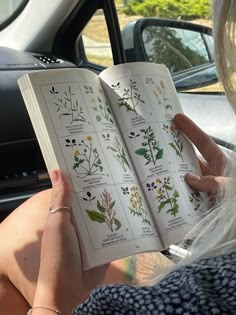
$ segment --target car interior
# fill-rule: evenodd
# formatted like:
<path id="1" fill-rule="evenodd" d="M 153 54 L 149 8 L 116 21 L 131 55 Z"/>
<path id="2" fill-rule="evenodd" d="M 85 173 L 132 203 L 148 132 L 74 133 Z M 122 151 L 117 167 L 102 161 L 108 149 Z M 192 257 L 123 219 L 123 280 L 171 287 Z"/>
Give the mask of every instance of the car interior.
<path id="1" fill-rule="evenodd" d="M 105 66 L 91 62 L 87 57 L 84 43 L 83 30 L 95 14 L 103 14 L 106 24 L 112 55 L 113 65 L 129 61 L 136 61 L 145 60 L 145 53 L 141 55 L 140 45 L 134 46 L 132 56 L 130 55 L 132 43 L 137 40 L 137 32 L 141 32 L 142 28 L 152 25 L 153 21 L 145 19 L 136 23 L 132 21 L 133 28 L 127 27 L 121 33 L 115 4 L 114 0 L 56 0 L 48 2 L 47 0 L 22 0 L 10 16 L 0 22 L 0 149 L 0 222 L 21 203 L 37 192 L 50 187 L 50 181 L 42 155 L 17 84 L 17 79 L 27 72 L 67 67 L 77 67 L 86 68 L 99 73 Z M 234 148 L 234 144 L 228 139 L 221 136 L 223 131 L 217 127 L 224 124 L 226 114 L 229 118 L 228 128 L 233 130 L 235 123 L 232 117 L 232 113 L 225 97 L 222 93 L 205 93 L 194 92 L 179 94 L 183 106 L 186 112 L 220 144 L 230 149 Z M 205 103 L 209 103 L 208 115 L 210 109 L 217 108 L 225 114 L 216 118 L 216 124 L 211 127 L 207 122 L 203 123 L 199 114 L 200 108 Z M 186 70 L 176 75 L 178 83 L 185 78 Z M 206 34 L 211 30 L 208 28 L 195 30 Z M 209 79 L 209 75 L 216 75 L 214 71 L 207 75 L 209 80 L 216 81 L 216 77 Z M 209 70 L 209 66 L 201 68 L 201 71 Z M 181 27 L 176 25 L 172 23 L 171 27 Z M 171 24 L 167 20 L 165 27 Z M 195 71 L 191 71 L 191 75 L 196 75 Z"/>
<path id="2" fill-rule="evenodd" d="M 34 194 L 39 191 L 50 187 L 50 183 L 49 178 L 43 158 L 22 98 L 17 83 L 17 79 L 25 73 L 32 71 L 42 71 L 45 69 L 52 69 L 66 67 L 84 67 L 89 68 L 97 72 L 101 71 L 102 67 L 90 64 L 86 59 L 83 49 L 83 43 L 79 36 L 84 27 L 93 14 L 98 10 L 102 10 L 106 19 L 108 30 L 110 35 L 114 64 L 124 62 L 124 58 L 118 24 L 115 7 L 113 1 L 69 1 L 68 5 L 65 9 L 70 10 L 68 16 L 54 31 L 51 47 L 43 47 L 33 50 L 32 48 L 21 50 L 9 47 L 4 47 L 0 38 L 0 97 L 1 101 L 0 112 L 1 121 L 0 128 L 1 168 L 0 166 L 0 219 L 1 221 L 20 204 Z M 24 10 L 26 6 L 31 4 L 26 0 L 15 14 L 19 13 L 19 10 Z M 58 9 L 63 1 L 56 1 Z M 1 27 L 5 30 L 6 22 Z M 36 42 L 28 44 L 30 46 L 36 44 Z"/>

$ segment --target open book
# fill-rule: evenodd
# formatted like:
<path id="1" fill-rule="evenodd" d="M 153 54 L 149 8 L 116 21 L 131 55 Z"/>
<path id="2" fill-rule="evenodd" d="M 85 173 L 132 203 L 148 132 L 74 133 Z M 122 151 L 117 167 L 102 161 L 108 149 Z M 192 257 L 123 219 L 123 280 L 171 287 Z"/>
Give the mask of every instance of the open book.
<path id="1" fill-rule="evenodd" d="M 18 82 L 48 169 L 59 168 L 69 174 L 73 189 L 73 199 L 72 208 L 81 241 L 84 270 L 122 257 L 145 251 L 159 251 L 181 240 L 193 225 L 200 213 L 200 207 L 203 196 L 191 190 L 184 181 L 184 175 L 188 172 L 200 174 L 199 164 L 193 147 L 174 125 L 172 119 L 175 113 L 182 111 L 169 71 L 165 66 L 146 63 L 131 63 L 107 68 L 98 76 L 93 72 L 82 69 L 70 69 L 42 71 L 24 75 Z"/>

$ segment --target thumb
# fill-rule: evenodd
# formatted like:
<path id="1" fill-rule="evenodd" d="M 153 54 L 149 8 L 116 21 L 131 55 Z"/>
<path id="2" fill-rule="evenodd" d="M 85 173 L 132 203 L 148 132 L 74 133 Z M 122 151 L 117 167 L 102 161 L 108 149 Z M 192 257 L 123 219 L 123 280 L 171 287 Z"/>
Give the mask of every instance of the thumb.
<path id="1" fill-rule="evenodd" d="M 70 207 L 71 203 L 71 191 L 69 182 L 65 175 L 58 169 L 57 169 L 50 171 L 50 176 L 52 184 L 52 191 L 51 206 L 51 210 L 58 209 L 56 208 L 63 207 Z"/>
<path id="2" fill-rule="evenodd" d="M 209 175 L 205 176 L 200 176 L 193 174 L 188 173 L 190 174 L 186 174 L 185 179 L 189 186 L 196 191 L 203 192 L 213 193 L 217 193 L 222 185 L 225 185 L 230 183 L 232 179 L 230 178 L 225 177 L 221 176 L 213 176 Z"/>

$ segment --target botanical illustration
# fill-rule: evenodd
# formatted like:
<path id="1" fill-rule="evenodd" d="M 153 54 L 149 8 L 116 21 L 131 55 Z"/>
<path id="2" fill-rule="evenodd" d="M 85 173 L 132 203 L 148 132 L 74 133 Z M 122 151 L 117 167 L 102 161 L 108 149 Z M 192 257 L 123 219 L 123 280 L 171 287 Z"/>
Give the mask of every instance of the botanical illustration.
<path id="1" fill-rule="evenodd" d="M 161 181 L 158 177 L 156 180 L 157 183 L 161 184 L 161 186 L 157 191 L 156 199 L 159 203 L 158 208 L 158 212 L 161 212 L 165 208 L 166 212 L 175 217 L 179 211 L 179 205 L 178 203 L 179 193 L 171 183 L 170 177 L 164 177 L 163 181 Z"/>
<path id="2" fill-rule="evenodd" d="M 90 209 L 86 209 L 86 211 L 89 217 L 89 219 L 100 224 L 105 223 L 111 232 L 115 230 L 119 230 L 121 227 L 121 222 L 116 218 L 115 201 L 116 200 L 112 201 L 112 198 L 109 192 L 105 189 L 104 190 L 100 195 L 100 201 L 98 198 L 97 203 L 97 205 L 96 210 Z"/>
<path id="3" fill-rule="evenodd" d="M 86 94 L 93 94 L 94 92 L 93 87 L 91 86 L 84 85 L 84 89 Z"/>
<path id="4" fill-rule="evenodd" d="M 198 192 L 192 192 L 190 196 L 189 195 L 189 200 L 194 206 L 194 210 L 198 210 L 200 207 L 200 193 Z"/>
<path id="5" fill-rule="evenodd" d="M 142 201 L 142 197 L 141 197 L 137 186 L 133 186 L 130 190 L 131 194 L 130 195 L 130 208 L 129 206 L 130 214 L 133 214 L 131 215 L 136 216 L 141 217 L 142 221 L 142 223 L 149 225 L 151 225 L 148 215 L 146 211 L 143 206 Z"/>
<path id="6" fill-rule="evenodd" d="M 157 104 L 165 108 L 165 109 L 167 113 L 170 109 L 171 111 L 173 110 L 172 106 L 169 102 L 169 98 L 167 96 L 166 98 L 166 93 L 165 86 L 164 82 L 161 80 L 158 85 L 157 83 L 155 86 L 154 94 L 157 100 Z"/>
<path id="7" fill-rule="evenodd" d="M 146 78 L 146 84 L 151 84 L 155 85 L 153 92 L 157 100 L 157 104 L 162 107 L 165 108 L 166 112 L 171 111 L 173 110 L 172 105 L 169 103 L 169 99 L 166 95 L 166 88 L 163 80 L 160 80 L 160 82 L 156 84 L 154 82 L 152 78 Z"/>
<path id="8" fill-rule="evenodd" d="M 142 156 L 147 160 L 145 164 L 146 165 L 150 164 L 148 163 L 152 163 L 155 165 L 157 160 L 162 159 L 163 155 L 163 148 L 160 148 L 159 143 L 156 139 L 156 138 L 153 130 L 150 125 L 148 128 L 139 130 L 143 133 L 143 140 L 145 140 L 141 143 L 142 147 L 135 151 L 136 155 Z"/>
<path id="9" fill-rule="evenodd" d="M 107 146 L 107 149 L 112 151 L 113 152 L 112 155 L 119 163 L 121 167 L 122 167 L 124 172 L 127 172 L 127 168 L 131 169 L 130 165 L 123 147 L 116 135 L 112 146 Z"/>
<path id="10" fill-rule="evenodd" d="M 111 110 L 107 102 L 108 101 L 103 102 L 100 97 L 97 97 L 97 101 L 96 105 L 93 106 L 93 110 L 97 112 L 96 116 L 96 120 L 99 122 L 103 120 L 104 120 L 113 124 L 114 122 L 112 115 Z"/>
<path id="11" fill-rule="evenodd" d="M 132 131 L 131 131 L 128 136 L 131 140 L 132 138 L 135 143 L 135 139 L 140 136 L 140 133 L 136 133 Z"/>
<path id="12" fill-rule="evenodd" d="M 93 197 L 90 191 L 87 191 L 86 197 L 83 197 L 83 200 L 86 201 L 90 202 L 94 200 L 96 198 L 94 195 Z"/>
<path id="13" fill-rule="evenodd" d="M 141 104 L 145 104 L 145 102 L 141 97 L 141 95 L 137 86 L 137 82 L 131 79 L 130 78 L 127 89 L 125 87 L 121 98 L 118 99 L 118 106 L 121 107 L 125 107 L 127 111 L 133 111 L 137 116 L 137 106 Z M 112 87 L 114 91 L 118 91 L 120 88 L 120 82 L 116 83 L 118 84 L 111 84 L 111 88 Z"/>
<path id="14" fill-rule="evenodd" d="M 183 156 L 182 154 L 184 146 L 183 145 L 183 141 L 181 137 L 180 132 L 176 126 L 172 125 L 170 127 L 167 125 L 163 125 L 163 129 L 167 134 L 170 130 L 170 133 L 172 137 L 173 141 L 169 143 L 169 144 L 174 151 L 175 151 L 177 156 L 179 156 L 182 160 L 184 162 Z"/>
<path id="15" fill-rule="evenodd" d="M 109 133 L 105 134 L 102 134 L 102 136 L 104 140 L 104 141 L 108 141 L 111 140 L 110 135 Z"/>
<path id="16" fill-rule="evenodd" d="M 184 175 L 180 175 L 180 180 L 181 182 L 185 182 L 185 176 Z"/>
<path id="17" fill-rule="evenodd" d="M 150 182 L 152 183 L 146 183 L 146 186 L 149 192 L 150 191 L 154 190 L 158 187 L 157 186 L 155 182 Z"/>
<path id="18" fill-rule="evenodd" d="M 86 122 L 86 118 L 85 118 L 82 106 L 79 105 L 79 102 L 75 95 L 72 91 L 72 89 L 70 85 L 69 84 L 68 89 L 69 90 L 64 90 L 61 97 L 61 93 L 53 86 L 52 85 L 49 91 L 49 92 L 54 95 L 55 100 L 54 103 L 57 109 L 57 113 L 59 114 L 59 120 L 63 117 L 69 117 L 70 119 L 70 124 L 80 121 L 81 122 Z"/>
<path id="19" fill-rule="evenodd" d="M 96 175 L 102 175 L 103 167 L 101 158 L 97 149 L 94 145 L 92 136 L 87 136 L 85 140 L 81 140 L 77 145 L 77 143 L 75 139 L 69 140 L 71 139 L 66 139 L 66 146 L 73 148 L 76 146 L 80 147 L 74 151 L 74 162 L 73 169 L 78 175 L 78 176 L 82 178 L 87 176 Z"/>
<path id="20" fill-rule="evenodd" d="M 121 187 L 121 189 L 124 195 L 128 195 L 129 193 L 129 188 L 127 187 Z"/>
<path id="21" fill-rule="evenodd" d="M 77 145 L 76 139 L 67 139 L 65 140 L 66 142 L 65 146 L 68 147 L 70 147 L 72 150 L 74 146 L 78 146 Z"/>

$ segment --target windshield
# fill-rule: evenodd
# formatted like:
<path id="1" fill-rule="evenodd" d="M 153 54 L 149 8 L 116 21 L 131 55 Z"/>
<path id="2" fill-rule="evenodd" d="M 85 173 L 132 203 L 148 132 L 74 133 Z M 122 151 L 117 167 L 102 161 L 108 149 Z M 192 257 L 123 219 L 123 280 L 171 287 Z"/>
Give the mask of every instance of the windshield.
<path id="1" fill-rule="evenodd" d="M 0 2 L 0 28 L 2 28 L 6 26 L 8 21 L 10 22 L 13 19 L 19 14 L 24 7 L 28 1 L 29 0 L 5 0 Z"/>

